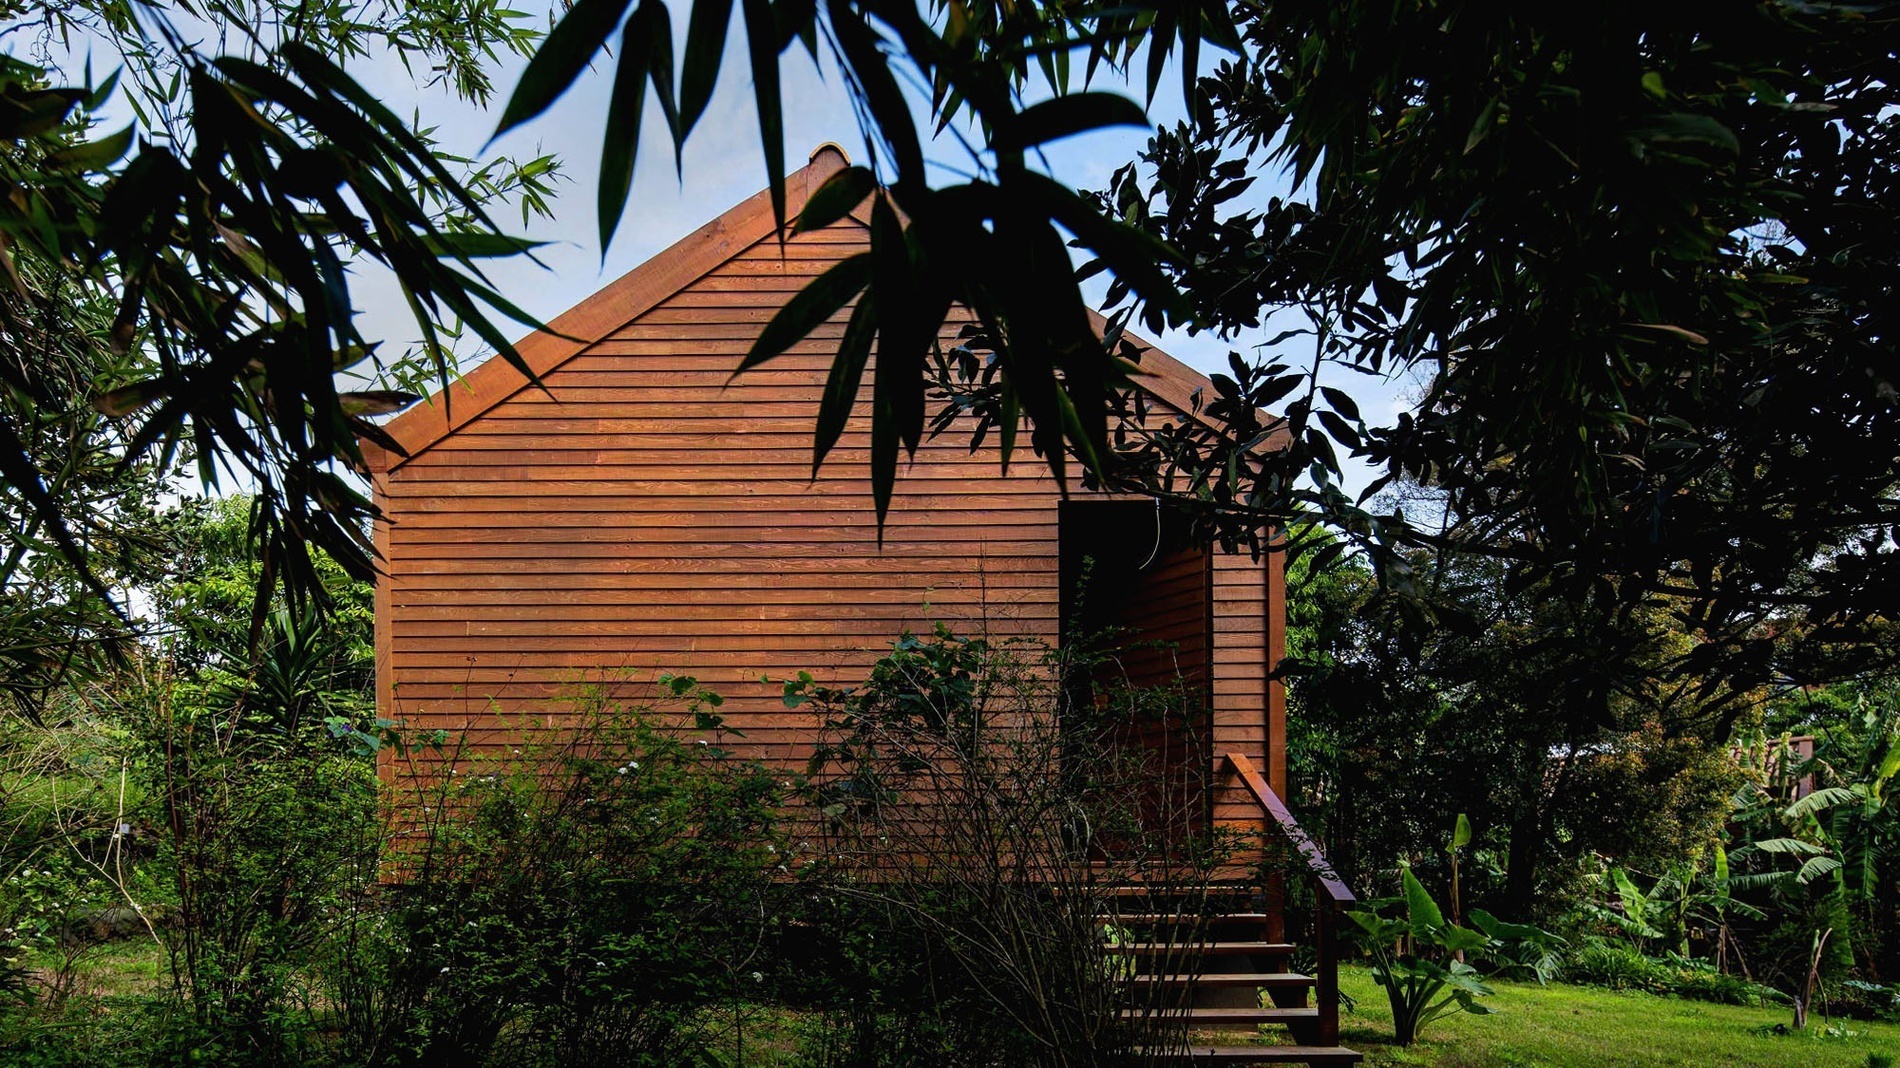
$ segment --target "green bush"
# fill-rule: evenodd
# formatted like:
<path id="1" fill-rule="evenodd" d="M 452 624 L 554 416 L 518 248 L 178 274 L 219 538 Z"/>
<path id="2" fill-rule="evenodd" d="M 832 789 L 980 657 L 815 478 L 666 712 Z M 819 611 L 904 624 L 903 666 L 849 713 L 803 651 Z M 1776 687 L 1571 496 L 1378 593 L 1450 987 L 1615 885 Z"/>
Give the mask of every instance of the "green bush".
<path id="1" fill-rule="evenodd" d="M 1561 974 L 1567 981 L 1622 990 L 1636 990 L 1693 1000 L 1735 1005 L 1745 1005 L 1786 1000 L 1784 995 L 1735 975 L 1722 972 L 1706 961 L 1687 959 L 1673 955 L 1662 958 L 1650 957 L 1623 943 L 1590 938 L 1564 961 Z"/>
<path id="2" fill-rule="evenodd" d="M 764 995 L 784 890 L 777 882 L 784 852 L 776 837 L 783 778 L 760 765 L 734 758 L 719 746 L 718 698 L 684 677 L 662 680 L 688 707 L 688 731 L 653 713 L 593 698 L 567 724 L 494 758 L 445 754 L 435 768 L 419 762 L 411 771 L 436 778 L 408 803 L 422 841 L 392 858 L 401 884 L 353 916 L 324 974 L 344 1031 L 344 1055 L 353 1062 L 416 1065 L 670 1065 L 697 1059 L 746 1000 Z"/>
<path id="3" fill-rule="evenodd" d="M 1900 984 L 1881 984 L 1858 980 L 1848 980 L 1842 983 L 1828 1007 L 1836 1014 L 1857 1018 L 1900 1022 Z"/>
<path id="4" fill-rule="evenodd" d="M 1061 652 L 1027 644 L 1006 647 L 956 635 L 940 624 L 930 636 L 905 634 L 858 688 L 822 688 L 807 675 L 786 684 L 787 705 L 816 709 L 827 727 L 809 770 L 808 796 L 824 863 L 811 866 L 809 924 L 824 952 L 799 958 L 810 966 L 799 993 L 820 1015 L 803 1040 L 801 1064 L 822 1068 L 1115 1064 L 1176 1039 L 1172 1015 L 1131 988 L 1130 970 L 1103 938 L 1102 918 L 1114 909 L 1118 872 L 1138 872 L 1157 883 L 1201 891 L 1238 844 L 1195 823 L 1205 765 L 1183 766 L 1125 741 L 1160 719 L 1185 732 L 1202 723 L 1199 699 L 1177 679 L 1142 686 L 1112 675 L 1087 641 L 1068 641 Z M 1141 1019 L 1123 1020 L 1122 1007 L 1135 1006 Z"/>
<path id="5" fill-rule="evenodd" d="M 1665 965 L 1627 945 L 1591 938 L 1582 945 L 1565 960 L 1562 966 L 1562 976 L 1568 981 L 1622 990 L 1642 990 L 1666 993 L 1672 981 L 1671 973 Z"/>

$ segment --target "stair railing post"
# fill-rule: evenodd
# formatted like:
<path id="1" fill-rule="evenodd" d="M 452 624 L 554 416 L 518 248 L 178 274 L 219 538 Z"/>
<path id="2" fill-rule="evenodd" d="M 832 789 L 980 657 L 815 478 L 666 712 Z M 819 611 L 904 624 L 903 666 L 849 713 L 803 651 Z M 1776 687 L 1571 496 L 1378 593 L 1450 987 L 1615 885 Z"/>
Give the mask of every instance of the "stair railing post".
<path id="1" fill-rule="evenodd" d="M 1284 802 L 1271 788 L 1246 755 L 1232 752 L 1225 755 L 1226 764 L 1259 806 L 1269 825 L 1291 848 L 1292 855 L 1301 858 L 1314 886 L 1314 932 L 1317 955 L 1316 974 L 1313 978 L 1318 1042 L 1322 1045 L 1337 1046 L 1338 1037 L 1338 957 L 1337 940 L 1342 910 L 1353 905 L 1356 899 L 1325 858 L 1317 844 L 1300 828 Z M 1284 908 L 1284 883 L 1280 883 L 1280 900 L 1276 913 Z"/>
<path id="2" fill-rule="evenodd" d="M 1338 955 L 1336 946 L 1338 906 L 1323 893 L 1323 888 L 1316 886 L 1314 918 L 1315 938 L 1317 945 L 1317 961 L 1315 981 L 1315 997 L 1318 1014 L 1318 1038 L 1321 1045 L 1337 1045 L 1339 1033 Z"/>

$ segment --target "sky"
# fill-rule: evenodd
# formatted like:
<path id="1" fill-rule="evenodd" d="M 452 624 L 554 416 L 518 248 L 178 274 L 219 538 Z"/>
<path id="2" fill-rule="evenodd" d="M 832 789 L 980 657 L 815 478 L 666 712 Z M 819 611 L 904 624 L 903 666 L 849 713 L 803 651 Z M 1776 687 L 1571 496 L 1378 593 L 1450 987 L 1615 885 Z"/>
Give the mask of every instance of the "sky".
<path id="1" fill-rule="evenodd" d="M 395 56 L 380 56 L 348 63 L 349 72 L 398 113 L 432 129 L 443 150 L 481 160 L 505 153 L 522 159 L 549 152 L 560 159 L 564 176 L 552 219 L 533 219 L 523 231 L 519 213 L 497 215 L 503 226 L 547 244 L 536 253 L 537 260 L 489 261 L 488 275 L 508 298 L 545 322 L 764 187 L 766 179 L 742 30 L 735 16 L 719 84 L 706 114 L 687 143 L 678 173 L 673 167 L 672 146 L 653 100 L 648 99 L 634 184 L 617 238 L 603 253 L 598 238 L 595 183 L 612 69 L 608 62 L 585 74 L 547 114 L 489 144 L 502 105 L 526 63 L 507 56 L 495 68 L 496 97 L 487 108 L 461 101 L 445 88 L 428 88 Z M 796 169 L 821 143 L 836 142 L 856 161 L 866 158 L 862 135 L 836 72 L 820 71 L 801 47 L 793 47 L 782 59 L 786 166 Z M 1123 126 L 1069 138 L 1046 147 L 1049 174 L 1076 189 L 1104 189 L 1114 171 L 1137 157 L 1153 130 Z M 384 351 L 400 352 L 417 334 L 398 290 L 371 266 L 360 268 L 352 288 L 364 337 L 384 339 Z M 1257 358 L 1259 337 L 1226 339 L 1172 331 L 1150 340 L 1199 371 L 1223 370 L 1230 350 Z M 1332 374 L 1326 381 L 1353 394 L 1369 421 L 1380 422 L 1404 407 L 1404 385 Z M 1169 70 L 1149 111 L 1151 123 L 1171 125 L 1183 116 L 1178 68 Z M 925 146 L 928 157 L 955 165 L 967 162 L 962 147 L 946 136 Z M 1239 206 L 1287 191 L 1283 177 L 1265 174 Z M 690 3 L 674 3 L 675 55 L 681 54 Z M 1098 79 L 1095 88 L 1116 90 L 1138 99 L 1141 91 L 1111 74 Z M 1373 473 L 1356 465 L 1346 473 L 1348 489 L 1364 485 Z M 472 348 L 464 355 L 464 372 L 486 354 Z M 1097 279 L 1090 294 L 1098 298 L 1106 283 Z"/>
<path id="2" fill-rule="evenodd" d="M 679 173 L 672 166 L 672 146 L 653 100 L 648 102 L 633 190 L 618 235 L 603 257 L 597 236 L 596 178 L 612 68 L 609 62 L 586 74 L 548 113 L 487 147 L 501 104 L 524 62 L 505 63 L 495 79 L 502 92 L 488 111 L 459 101 L 443 90 L 419 90 L 413 77 L 394 59 L 353 66 L 350 71 L 405 116 L 414 110 L 423 126 L 433 126 L 448 150 L 468 156 L 503 153 L 525 159 L 546 151 L 561 158 L 565 178 L 555 219 L 532 221 L 526 235 L 551 243 L 536 253 L 548 269 L 524 262 L 499 265 L 493 274 L 509 297 L 544 319 L 560 312 L 766 186 L 766 176 L 742 31 L 735 18 L 718 87 L 707 113 L 687 143 Z M 834 142 L 856 161 L 866 159 L 862 136 L 836 72 L 820 72 L 801 47 L 793 47 L 783 58 L 787 167 L 796 169 L 821 143 Z M 1057 142 L 1046 151 L 1052 175 L 1077 189 L 1104 188 L 1115 170 L 1136 157 L 1152 131 L 1125 126 Z M 361 303 L 366 325 L 401 334 L 407 316 L 394 294 L 367 285 Z M 1178 75 L 1171 75 L 1151 111 L 1156 121 L 1171 123 L 1181 115 Z M 1206 367 L 1224 366 L 1226 346 L 1201 341 L 1198 362 L 1174 343 L 1164 346 L 1176 356 Z M 953 166 L 966 163 L 962 148 L 947 136 L 927 146 L 928 156 Z M 686 4 L 675 15 L 675 31 L 683 40 Z"/>

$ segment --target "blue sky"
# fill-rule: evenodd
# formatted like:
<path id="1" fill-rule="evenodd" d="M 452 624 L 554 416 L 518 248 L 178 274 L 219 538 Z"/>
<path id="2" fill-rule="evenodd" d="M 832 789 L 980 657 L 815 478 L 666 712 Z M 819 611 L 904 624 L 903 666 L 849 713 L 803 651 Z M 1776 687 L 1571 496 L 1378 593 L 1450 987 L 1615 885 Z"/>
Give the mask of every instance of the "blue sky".
<path id="1" fill-rule="evenodd" d="M 525 234 L 548 244 L 536 254 L 544 267 L 523 260 L 494 262 L 489 275 L 509 298 L 543 320 L 551 318 L 765 186 L 765 172 L 741 27 L 734 24 L 717 92 L 685 150 L 681 172 L 674 172 L 671 143 L 652 100 L 648 101 L 634 185 L 617 238 L 603 256 L 597 237 L 596 182 L 611 64 L 589 72 L 544 116 L 488 146 L 500 109 L 526 62 L 509 56 L 496 71 L 497 99 L 486 109 L 458 100 L 447 89 L 419 87 L 417 77 L 393 55 L 352 63 L 349 70 L 397 112 L 433 129 L 444 150 L 469 157 L 552 153 L 562 160 L 564 176 L 553 219 L 533 219 Z M 819 70 L 797 46 L 783 58 L 787 163 L 795 168 L 824 141 L 838 142 L 855 160 L 864 158 L 863 138 L 836 74 Z M 1125 127 L 1095 132 L 1049 145 L 1045 154 L 1052 176 L 1078 189 L 1103 188 L 1114 171 L 1136 157 L 1153 130 Z M 366 267 L 353 287 L 365 337 L 384 339 L 385 351 L 400 352 L 416 333 L 398 292 Z M 1261 336 L 1228 339 L 1171 332 L 1152 341 L 1201 371 L 1222 370 L 1232 348 L 1252 358 Z M 1402 405 L 1406 390 L 1395 384 L 1332 374 L 1327 381 L 1353 394 L 1370 421 L 1381 422 Z M 1169 71 L 1150 110 L 1151 123 L 1171 125 L 1183 116 L 1178 69 Z M 946 136 L 926 147 L 931 157 L 955 166 L 968 164 L 960 144 Z M 1286 193 L 1285 181 L 1265 174 L 1246 200 Z M 1095 84 L 1139 98 L 1139 89 L 1108 73 Z M 675 32 L 683 39 L 690 3 L 673 4 Z M 1355 469 L 1347 482 L 1361 486 L 1371 475 Z M 465 356 L 465 371 L 485 354 L 472 348 Z M 519 225 L 519 214 L 501 220 Z"/>
<path id="2" fill-rule="evenodd" d="M 548 270 L 524 262 L 499 265 L 494 273 L 512 299 L 544 318 L 558 313 L 765 186 L 766 177 L 742 32 L 735 20 L 717 93 L 686 147 L 681 171 L 674 172 L 671 144 L 654 103 L 649 99 L 633 191 L 618 236 L 603 258 L 597 235 L 595 180 L 612 70 L 609 62 L 590 72 L 544 116 L 494 143 L 489 152 L 528 157 L 547 151 L 561 158 L 566 178 L 556 219 L 534 221 L 527 234 L 552 244 L 537 254 Z M 818 71 L 802 48 L 794 47 L 783 59 L 787 164 L 796 168 L 822 142 L 837 142 L 856 160 L 864 159 L 863 138 L 836 74 Z M 485 110 L 460 102 L 444 91 L 417 90 L 414 78 L 394 59 L 358 65 L 351 71 L 404 114 L 415 113 L 423 126 L 433 126 L 447 150 L 469 156 L 481 155 L 500 108 Z M 1052 174 L 1073 188 L 1104 188 L 1114 170 L 1137 156 L 1151 131 L 1127 126 L 1058 142 L 1046 151 Z M 401 334 L 404 312 L 391 294 L 378 292 L 365 286 L 366 325 Z M 1184 346 L 1170 338 L 1168 350 L 1203 367 L 1224 365 L 1227 346 L 1203 338 Z M 1181 115 L 1178 75 L 1171 75 L 1151 111 L 1155 121 L 1171 123 Z M 927 147 L 932 159 L 954 166 L 968 165 L 960 145 L 946 136 Z M 507 63 L 496 79 L 504 97 L 524 63 Z M 675 15 L 676 32 L 683 36 L 686 4 Z"/>

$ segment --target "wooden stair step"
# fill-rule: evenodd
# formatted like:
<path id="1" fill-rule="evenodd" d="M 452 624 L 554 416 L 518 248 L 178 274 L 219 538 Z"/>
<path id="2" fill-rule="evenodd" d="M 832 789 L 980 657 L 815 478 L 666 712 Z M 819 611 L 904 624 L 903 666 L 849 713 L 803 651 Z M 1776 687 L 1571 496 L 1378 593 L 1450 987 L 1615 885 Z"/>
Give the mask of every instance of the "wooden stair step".
<path id="1" fill-rule="evenodd" d="M 1174 986 L 1227 987 L 1284 988 L 1305 988 L 1315 984 L 1313 977 L 1299 973 L 1281 972 L 1240 972 L 1236 973 L 1201 973 L 1193 975 L 1156 975 L 1144 974 L 1132 976 L 1131 980 L 1137 987 Z"/>
<path id="2" fill-rule="evenodd" d="M 1214 913 L 1179 912 L 1173 913 L 1158 913 L 1105 914 L 1098 918 L 1104 923 L 1139 924 L 1143 925 L 1181 923 L 1209 924 L 1224 923 L 1264 923 L 1270 918 L 1267 913 L 1251 912 Z"/>
<path id="3" fill-rule="evenodd" d="M 1363 1054 L 1344 1047 L 1330 1046 L 1193 1046 L 1182 1050 L 1161 1055 L 1155 1059 L 1160 1063 L 1185 1064 L 1225 1064 L 1234 1065 L 1255 1064 L 1298 1063 L 1329 1065 L 1354 1065 L 1363 1060 Z"/>
<path id="4" fill-rule="evenodd" d="M 1184 1021 L 1191 1026 L 1226 1027 L 1284 1023 L 1317 1020 L 1320 1012 L 1316 1007 L 1275 1007 L 1239 1008 L 1194 1007 L 1175 1010 L 1162 1010 L 1154 1013 L 1138 1009 L 1121 1009 L 1121 1017 L 1129 1019 L 1159 1018 L 1174 1022 Z"/>
<path id="5" fill-rule="evenodd" d="M 1164 876 L 1151 881 L 1131 880 L 1106 886 L 1099 883 L 1087 886 L 1086 893 L 1102 893 L 1117 897 L 1164 896 L 1178 897 L 1189 896 L 1227 897 L 1259 893 L 1259 881 L 1250 875 L 1210 879 L 1204 882 L 1185 884 L 1170 881 Z"/>
<path id="6" fill-rule="evenodd" d="M 1287 956 L 1296 951 L 1297 947 L 1287 943 L 1248 941 L 1228 942 L 1139 942 L 1107 947 L 1111 953 L 1144 956 L 1164 955 L 1174 953 L 1229 956 L 1234 955 Z"/>

